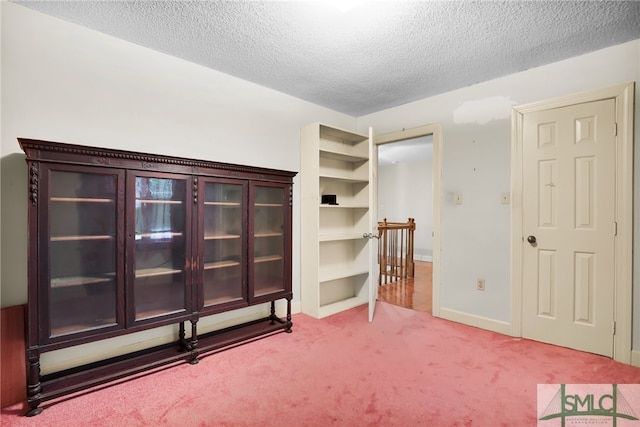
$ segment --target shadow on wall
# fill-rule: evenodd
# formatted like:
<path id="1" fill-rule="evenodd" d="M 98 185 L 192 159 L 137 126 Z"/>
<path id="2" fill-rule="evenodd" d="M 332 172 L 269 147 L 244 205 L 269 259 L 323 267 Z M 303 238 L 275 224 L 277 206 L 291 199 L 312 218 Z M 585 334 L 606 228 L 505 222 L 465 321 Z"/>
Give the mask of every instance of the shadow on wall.
<path id="1" fill-rule="evenodd" d="M 20 153 L 13 153 L 2 157 L 0 161 L 1 177 L 1 253 L 0 302 L 2 307 L 17 305 L 27 303 L 27 206 L 28 176 L 25 155 Z"/>

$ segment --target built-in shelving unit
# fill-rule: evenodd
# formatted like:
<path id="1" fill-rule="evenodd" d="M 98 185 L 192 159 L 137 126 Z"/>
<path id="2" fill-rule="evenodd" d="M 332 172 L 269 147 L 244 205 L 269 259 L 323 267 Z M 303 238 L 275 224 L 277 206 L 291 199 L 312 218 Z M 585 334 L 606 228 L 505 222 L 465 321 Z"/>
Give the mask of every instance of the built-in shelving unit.
<path id="1" fill-rule="evenodd" d="M 303 247 L 301 256 L 302 288 L 301 303 L 303 312 L 318 318 L 324 317 L 368 302 L 368 286 L 371 279 L 368 240 L 363 238 L 363 234 L 369 233 L 371 223 L 369 202 L 370 180 L 370 163 L 369 159 L 370 141 L 368 136 L 347 131 L 316 123 L 304 127 L 301 131 L 301 191 L 302 195 L 301 222 Z M 322 195 L 336 195 L 337 205 L 322 204 Z"/>

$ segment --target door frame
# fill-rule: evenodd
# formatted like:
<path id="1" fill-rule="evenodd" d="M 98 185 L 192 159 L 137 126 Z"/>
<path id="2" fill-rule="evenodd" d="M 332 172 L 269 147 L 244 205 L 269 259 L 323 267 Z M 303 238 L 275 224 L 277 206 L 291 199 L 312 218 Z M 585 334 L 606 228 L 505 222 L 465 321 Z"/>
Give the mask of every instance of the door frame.
<path id="1" fill-rule="evenodd" d="M 374 145 L 377 150 L 378 145 L 400 141 L 408 139 L 431 135 L 433 140 L 432 180 L 433 190 L 433 238 L 432 242 L 433 250 L 432 263 L 433 267 L 432 276 L 432 315 L 436 317 L 440 317 L 441 255 L 441 221 L 442 187 L 441 183 L 442 167 L 442 125 L 438 123 L 436 124 L 431 124 L 375 136 L 374 139 Z"/>
<path id="2" fill-rule="evenodd" d="M 617 226 L 617 232 L 615 240 L 614 293 L 614 319 L 615 331 L 613 339 L 613 360 L 631 365 L 632 341 L 632 279 L 633 261 L 632 257 L 633 239 L 633 109 L 635 89 L 633 82 L 596 90 L 556 98 L 513 107 L 512 114 L 511 180 L 512 205 L 511 210 L 511 335 L 517 337 L 522 337 L 522 322 L 523 302 L 522 295 L 522 263 L 524 234 L 522 217 L 523 213 L 522 192 L 523 178 L 522 174 L 523 158 L 522 148 L 524 115 L 528 113 L 546 110 L 607 99 L 615 99 L 615 119 L 617 126 L 615 183 L 616 187 L 615 219 Z"/>

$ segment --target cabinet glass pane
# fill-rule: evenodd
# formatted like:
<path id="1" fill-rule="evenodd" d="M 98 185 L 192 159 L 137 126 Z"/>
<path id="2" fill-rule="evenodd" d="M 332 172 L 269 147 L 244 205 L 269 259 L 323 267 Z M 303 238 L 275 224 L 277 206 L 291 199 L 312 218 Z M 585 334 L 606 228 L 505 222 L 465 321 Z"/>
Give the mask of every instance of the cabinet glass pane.
<path id="1" fill-rule="evenodd" d="M 284 188 L 277 187 L 256 186 L 254 196 L 254 272 L 253 282 L 254 296 L 259 296 L 279 291 L 284 290 L 284 219 L 285 207 L 283 203 L 284 199 Z"/>
<path id="2" fill-rule="evenodd" d="M 204 272 L 203 290 L 204 294 L 204 305 L 208 306 L 241 299 L 243 295 L 242 257 L 244 237 L 243 222 L 243 185 L 208 182 L 205 185 L 204 216 L 204 244 L 203 248 Z"/>
<path id="3" fill-rule="evenodd" d="M 181 180 L 150 177 L 136 177 L 135 224 L 135 240 L 136 244 L 135 263 L 135 308 L 136 320 L 162 315 L 186 309 L 185 259 L 186 253 L 186 238 L 185 234 L 186 224 L 186 180 Z"/>
<path id="4" fill-rule="evenodd" d="M 116 233 L 117 209 L 116 205 L 117 179 L 115 175 L 97 174 L 66 171 L 51 171 L 49 187 L 50 230 L 49 239 L 49 267 L 50 287 L 49 292 L 50 336 L 57 336 L 102 327 L 111 326 L 116 323 Z"/>

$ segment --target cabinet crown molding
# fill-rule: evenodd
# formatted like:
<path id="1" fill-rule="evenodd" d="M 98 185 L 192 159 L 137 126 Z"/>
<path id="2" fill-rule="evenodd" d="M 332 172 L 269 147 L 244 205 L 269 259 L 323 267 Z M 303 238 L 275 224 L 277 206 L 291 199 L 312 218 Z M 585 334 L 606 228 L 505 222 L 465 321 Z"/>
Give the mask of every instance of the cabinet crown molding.
<path id="1" fill-rule="evenodd" d="M 174 165 L 184 167 L 201 169 L 200 173 L 215 175 L 229 175 L 238 176 L 238 174 L 250 174 L 261 179 L 267 179 L 271 176 L 276 175 L 290 177 L 296 176 L 297 172 L 275 169 L 202 160 L 172 156 L 123 150 L 119 150 L 42 140 L 19 137 L 18 140 L 21 148 L 26 154 L 27 160 L 42 161 L 50 160 L 60 162 L 58 158 L 49 158 L 45 153 L 60 154 L 70 154 L 87 157 L 86 163 L 104 166 L 122 167 L 119 161 L 140 162 L 139 168 L 144 170 L 156 167 L 160 165 Z M 35 153 L 39 153 L 38 158 Z"/>

